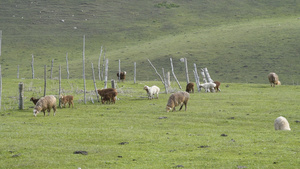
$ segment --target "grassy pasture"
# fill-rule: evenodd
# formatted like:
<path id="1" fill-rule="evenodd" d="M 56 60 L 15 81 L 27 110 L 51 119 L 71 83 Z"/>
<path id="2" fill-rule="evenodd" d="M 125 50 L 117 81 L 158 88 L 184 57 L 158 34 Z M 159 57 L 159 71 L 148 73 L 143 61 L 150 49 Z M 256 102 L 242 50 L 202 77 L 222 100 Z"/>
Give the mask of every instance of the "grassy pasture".
<path id="1" fill-rule="evenodd" d="M 73 94 L 75 98 L 75 107 L 58 109 L 55 118 L 52 113 L 44 118 L 41 113 L 34 117 L 32 112 L 33 104 L 28 100 L 32 96 L 41 96 L 43 92 L 43 81 L 37 79 L 33 80 L 25 79 L 14 80 L 4 78 L 3 83 L 2 108 L 0 122 L 0 159 L 2 168 L 141 168 L 170 168 L 183 166 L 186 168 L 299 168 L 300 164 L 299 154 L 300 148 L 299 135 L 300 123 L 295 122 L 300 120 L 299 109 L 300 87 L 288 85 L 277 86 L 273 89 L 267 84 L 254 84 L 222 83 L 220 93 L 195 93 L 190 95 L 187 111 L 165 112 L 165 107 L 170 94 L 164 94 L 164 89 L 160 81 L 139 81 L 135 85 L 131 80 L 124 83 L 118 83 L 118 99 L 114 105 L 92 104 L 89 98 L 87 104 L 83 104 L 82 80 L 75 80 L 63 81 L 62 87 L 65 94 Z M 156 84 L 162 89 L 159 99 L 147 100 L 146 93 L 142 89 L 145 84 L 150 85 Z M 290 121 L 291 131 L 275 131 L 273 125 L 274 119 L 281 115 L 285 117 Z M 25 84 L 24 97 L 25 101 L 24 110 L 17 110 L 18 84 L 21 80 Z M 58 80 L 48 80 L 47 89 L 47 94 L 58 94 Z M 87 97 L 97 98 L 93 94 L 93 81 L 87 80 Z M 74 151 L 87 151 L 88 155 L 73 154 Z M 179 90 L 176 83 L 172 82 L 173 90 Z M 96 82 L 99 89 L 103 86 L 102 82 Z M 182 87 L 186 83 L 181 82 Z M 224 133 L 228 136 L 220 136 Z"/>

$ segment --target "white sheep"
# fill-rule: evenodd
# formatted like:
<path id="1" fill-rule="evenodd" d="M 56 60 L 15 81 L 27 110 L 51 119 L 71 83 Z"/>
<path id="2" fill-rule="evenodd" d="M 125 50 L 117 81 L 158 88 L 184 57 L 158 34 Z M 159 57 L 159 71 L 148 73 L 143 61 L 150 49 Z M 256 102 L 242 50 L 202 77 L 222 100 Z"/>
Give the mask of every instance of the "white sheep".
<path id="1" fill-rule="evenodd" d="M 216 85 L 215 83 L 204 83 L 199 85 L 201 91 L 202 88 L 206 89 L 205 90 L 205 92 L 214 92 L 215 90 L 213 89 L 217 86 Z"/>
<path id="2" fill-rule="evenodd" d="M 275 119 L 274 124 L 275 130 L 291 130 L 289 124 L 289 123 L 285 117 L 279 116 L 281 117 L 279 117 Z"/>
<path id="3" fill-rule="evenodd" d="M 145 89 L 148 95 L 148 99 L 153 99 L 155 94 L 157 95 L 157 99 L 158 99 L 159 91 L 160 93 L 160 88 L 154 85 L 151 87 L 150 87 L 146 85 L 144 87 L 144 91 Z"/>
<path id="4" fill-rule="evenodd" d="M 45 117 L 45 110 L 49 111 L 48 112 L 48 117 L 50 113 L 50 111 L 52 108 L 54 112 L 53 116 L 55 116 L 56 108 L 56 99 L 53 95 L 49 95 L 47 96 L 41 97 L 37 103 L 36 104 L 33 111 L 33 115 L 35 116 L 40 112 L 42 111 L 44 114 Z"/>

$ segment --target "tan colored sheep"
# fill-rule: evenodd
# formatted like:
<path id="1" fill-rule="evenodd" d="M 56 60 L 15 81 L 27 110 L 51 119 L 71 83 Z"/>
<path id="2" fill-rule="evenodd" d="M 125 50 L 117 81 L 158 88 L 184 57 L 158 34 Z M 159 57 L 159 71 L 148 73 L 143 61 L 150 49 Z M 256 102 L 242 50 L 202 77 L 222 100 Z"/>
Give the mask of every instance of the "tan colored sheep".
<path id="1" fill-rule="evenodd" d="M 181 105 L 180 110 L 179 108 L 179 112 L 182 108 L 184 104 L 185 106 L 185 112 L 187 108 L 187 103 L 189 99 L 189 94 L 188 92 L 180 91 L 175 93 L 174 93 L 170 96 L 166 107 L 166 111 L 169 112 L 170 110 L 175 111 L 175 107 L 179 105 Z"/>
<path id="2" fill-rule="evenodd" d="M 275 87 L 275 85 L 281 85 L 281 81 L 280 83 L 279 78 L 277 74 L 273 72 L 271 72 L 268 76 L 269 81 L 271 85 L 271 87 Z"/>
<path id="3" fill-rule="evenodd" d="M 48 112 L 48 117 L 50 113 L 50 111 L 52 108 L 54 112 L 53 116 L 55 116 L 56 108 L 56 98 L 52 95 L 46 95 L 48 96 L 41 97 L 38 102 L 37 101 L 35 108 L 34 106 L 33 115 L 36 116 L 39 112 L 43 112 L 45 117 L 45 110 L 49 111 Z"/>

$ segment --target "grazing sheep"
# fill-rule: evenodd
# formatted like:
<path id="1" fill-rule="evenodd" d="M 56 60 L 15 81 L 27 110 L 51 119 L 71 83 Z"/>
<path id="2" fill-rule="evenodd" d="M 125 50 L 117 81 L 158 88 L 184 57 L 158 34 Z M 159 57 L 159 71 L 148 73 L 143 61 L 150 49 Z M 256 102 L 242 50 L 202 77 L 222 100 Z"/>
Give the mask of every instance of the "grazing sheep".
<path id="1" fill-rule="evenodd" d="M 115 104 L 115 97 L 116 97 L 118 93 L 115 91 L 111 91 L 106 93 L 105 93 L 101 101 L 103 105 L 105 101 L 107 104 L 108 102 L 111 103 Z"/>
<path id="2" fill-rule="evenodd" d="M 203 83 L 205 84 L 200 84 L 199 88 L 200 86 L 200 91 L 203 87 L 205 90 L 205 92 L 214 92 L 214 87 L 215 89 L 216 85 L 215 83 Z"/>
<path id="3" fill-rule="evenodd" d="M 73 96 L 71 95 L 63 96 L 65 95 L 60 95 L 60 99 L 61 103 L 60 107 L 61 109 L 63 104 L 65 108 L 65 106 L 68 102 L 69 106 L 69 109 L 71 104 L 72 104 L 72 109 L 74 104 L 73 103 Z"/>
<path id="4" fill-rule="evenodd" d="M 275 85 L 281 85 L 281 81 L 280 83 L 279 78 L 277 74 L 273 72 L 271 72 L 268 76 L 269 81 L 271 85 L 271 87 L 275 87 Z"/>
<path id="5" fill-rule="evenodd" d="M 217 86 L 213 88 L 216 90 L 216 92 L 221 91 L 220 86 L 221 83 L 218 81 L 214 81 L 214 82 L 216 85 Z"/>
<path id="6" fill-rule="evenodd" d="M 175 107 L 181 105 L 180 110 L 179 108 L 179 112 L 182 108 L 184 104 L 185 106 L 185 112 L 187 108 L 187 103 L 189 99 L 189 94 L 188 92 L 180 91 L 175 93 L 174 93 L 170 96 L 166 107 L 166 111 L 169 112 L 170 110 L 175 111 Z"/>
<path id="7" fill-rule="evenodd" d="M 186 87 L 186 92 L 190 93 L 190 92 L 194 93 L 194 83 L 188 83 Z"/>
<path id="8" fill-rule="evenodd" d="M 34 103 L 35 106 L 36 104 L 37 103 L 39 99 L 37 99 L 33 97 L 31 97 L 30 100 L 31 101 Z"/>
<path id="9" fill-rule="evenodd" d="M 110 92 L 115 92 L 115 95 L 117 95 L 117 90 L 113 88 L 108 88 L 106 89 L 101 89 L 103 90 L 98 89 L 97 91 L 98 93 L 101 97 L 101 102 L 105 96 L 107 100 L 108 95 L 107 97 L 106 94 Z"/>
<path id="10" fill-rule="evenodd" d="M 281 116 L 277 118 L 276 118 L 274 122 L 275 131 L 276 130 L 291 130 L 288 122 L 286 118 Z"/>
<path id="11" fill-rule="evenodd" d="M 155 94 L 157 95 L 157 99 L 158 99 L 159 91 L 160 93 L 160 88 L 154 85 L 151 87 L 150 87 L 146 85 L 145 85 L 143 89 L 146 90 L 146 91 L 148 95 L 148 99 L 151 99 L 149 100 L 153 99 Z"/>
<path id="12" fill-rule="evenodd" d="M 122 80 L 122 82 L 125 80 L 126 76 L 126 71 L 122 72 L 120 72 L 120 80 Z M 117 73 L 117 77 L 119 78 L 119 73 Z"/>
<path id="13" fill-rule="evenodd" d="M 46 95 L 48 96 L 41 97 L 34 108 L 33 113 L 34 116 L 36 117 L 36 116 L 39 112 L 43 112 L 45 117 L 45 110 L 49 111 L 48 112 L 48 116 L 49 116 L 51 109 L 52 108 L 54 112 L 53 116 L 55 116 L 56 108 L 56 98 L 52 95 Z"/>

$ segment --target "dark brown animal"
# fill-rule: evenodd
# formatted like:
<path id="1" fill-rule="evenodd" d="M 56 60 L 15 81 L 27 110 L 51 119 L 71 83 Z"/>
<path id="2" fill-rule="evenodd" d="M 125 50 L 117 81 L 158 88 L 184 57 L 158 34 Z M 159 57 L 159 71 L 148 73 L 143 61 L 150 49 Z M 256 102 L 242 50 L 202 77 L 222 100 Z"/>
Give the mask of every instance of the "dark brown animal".
<path id="1" fill-rule="evenodd" d="M 103 104 L 106 99 L 107 101 L 109 97 L 109 95 L 112 95 L 107 93 L 113 92 L 115 94 L 114 98 L 117 94 L 117 90 L 113 88 L 108 88 L 106 89 L 101 89 L 103 90 L 98 89 L 97 91 L 98 93 L 101 97 L 101 101 Z M 110 99 L 109 99 L 110 101 L 112 100 Z M 104 101 L 103 100 L 104 97 Z"/>
<path id="2" fill-rule="evenodd" d="M 116 97 L 118 93 L 115 91 L 110 91 L 112 92 L 108 92 L 104 94 L 104 96 L 101 101 L 102 103 L 103 105 L 105 101 L 107 103 L 111 103 L 115 104 L 115 97 Z"/>
<path id="3" fill-rule="evenodd" d="M 218 81 L 214 81 L 215 85 L 216 83 L 216 87 L 214 87 L 214 88 L 216 92 L 221 91 L 220 86 L 221 83 Z"/>
<path id="4" fill-rule="evenodd" d="M 37 99 L 33 97 L 31 97 L 30 100 L 31 101 L 34 103 L 35 106 L 36 104 L 37 103 L 39 99 Z"/>
<path id="5" fill-rule="evenodd" d="M 123 82 L 125 80 L 126 76 L 126 71 L 122 72 L 120 72 L 120 80 Z M 119 78 L 119 73 L 117 73 L 117 77 Z"/>
<path id="6" fill-rule="evenodd" d="M 190 93 L 190 92 L 194 93 L 194 83 L 188 83 L 186 87 L 186 92 Z"/>
<path id="7" fill-rule="evenodd" d="M 60 98 L 61 103 L 60 107 L 62 108 L 62 105 L 64 105 L 64 108 L 67 103 L 69 104 L 69 109 L 71 104 L 72 104 L 72 109 L 74 104 L 73 103 L 73 96 L 71 95 L 66 95 L 68 96 L 61 95 Z"/>

